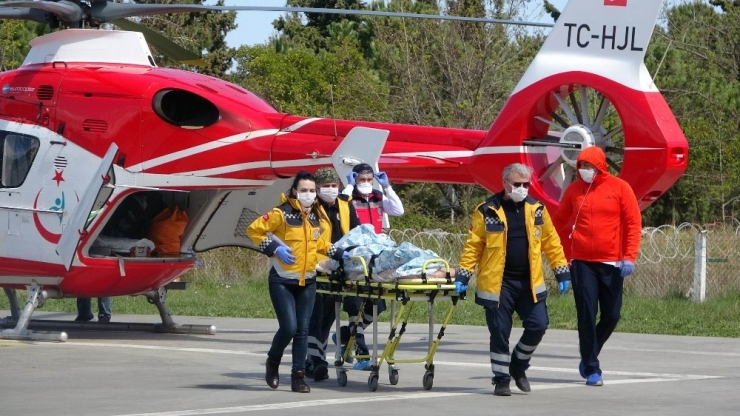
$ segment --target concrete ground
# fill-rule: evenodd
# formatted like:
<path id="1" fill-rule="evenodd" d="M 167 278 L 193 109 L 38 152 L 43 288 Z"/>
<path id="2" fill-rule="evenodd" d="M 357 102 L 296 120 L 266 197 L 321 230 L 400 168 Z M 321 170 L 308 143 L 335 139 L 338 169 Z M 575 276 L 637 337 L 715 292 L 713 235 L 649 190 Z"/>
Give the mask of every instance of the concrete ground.
<path id="1" fill-rule="evenodd" d="M 159 416 L 227 414 L 298 414 L 302 416 L 326 414 L 423 415 L 533 414 L 574 415 L 650 414 L 655 415 L 736 414 L 740 387 L 740 339 L 624 334 L 614 333 L 601 355 L 605 386 L 588 388 L 578 374 L 577 332 L 550 329 L 535 353 L 528 375 L 533 389 L 530 394 L 519 393 L 512 382 L 512 397 L 493 397 L 488 352 L 488 333 L 485 327 L 449 326 L 435 356 L 436 371 L 432 390 L 422 389 L 423 364 L 399 364 L 400 382 L 390 386 L 386 364 L 381 368 L 379 388 L 371 393 L 367 387 L 368 372 L 348 370 L 348 386 L 338 387 L 334 370 L 330 369 L 330 379 L 319 383 L 310 380 L 311 394 L 299 394 L 290 392 L 290 347 L 281 367 L 281 386 L 274 392 L 264 382 L 264 360 L 277 324 L 274 320 L 227 318 L 177 317 L 178 323 L 217 325 L 217 335 L 180 335 L 133 332 L 108 332 L 71 329 L 66 343 L 32 342 L 0 340 L 0 415 L 155 415 Z M 403 337 L 396 358 L 419 358 L 427 353 L 427 325 L 413 324 Z M 156 323 L 156 316 L 114 315 L 114 321 Z M 75 315 L 62 313 L 36 313 L 35 318 L 71 321 Z M 516 329 L 512 332 L 512 346 L 522 332 Z M 380 325 L 383 340 L 387 335 L 388 323 Z M 9 311 L 0 311 L 0 316 L 9 316 Z"/>

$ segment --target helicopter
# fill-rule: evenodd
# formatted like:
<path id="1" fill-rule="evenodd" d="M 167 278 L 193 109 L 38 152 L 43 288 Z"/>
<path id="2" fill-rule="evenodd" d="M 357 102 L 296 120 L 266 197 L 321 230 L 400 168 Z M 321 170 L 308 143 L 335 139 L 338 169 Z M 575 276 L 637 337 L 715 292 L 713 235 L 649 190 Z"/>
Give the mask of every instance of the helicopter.
<path id="1" fill-rule="evenodd" d="M 333 165 L 342 177 L 360 162 L 375 164 L 398 183 L 419 182 L 478 184 L 492 192 L 500 191 L 502 168 L 511 163 L 525 163 L 534 169 L 530 193 L 553 210 L 575 175 L 575 162 L 581 150 L 595 145 L 605 150 L 610 168 L 631 185 L 643 210 L 678 180 L 688 165 L 688 144 L 670 108 L 652 80 L 643 60 L 663 0 L 570 0 L 488 131 L 307 117 L 281 113 L 250 91 L 220 79 L 156 65 L 148 44 L 172 51 L 182 62 L 199 59 L 162 36 L 129 21 L 126 17 L 214 10 L 275 11 L 354 14 L 459 20 L 486 23 L 513 23 L 494 19 L 372 11 L 287 7 L 166 5 L 64 0 L 0 1 L 0 18 L 30 20 L 69 28 L 32 39 L 30 51 L 19 69 L 0 73 L 0 229 L 0 282 L 10 301 L 13 327 L 0 332 L 0 337 L 64 341 L 67 333 L 40 333 L 27 329 L 33 312 L 49 298 L 144 295 L 160 310 L 162 332 L 213 333 L 216 328 L 176 325 L 166 304 L 167 285 L 195 266 L 195 253 L 226 246 L 255 247 L 246 235 L 246 226 L 274 206 L 288 179 L 299 171 Z M 162 208 L 176 208 L 188 214 L 176 254 L 152 256 L 138 236 L 121 238 L 114 228 L 126 216 L 149 225 Z M 27 289 L 27 300 L 21 311 L 14 289 Z M 127 30 L 85 29 L 109 22 Z M 607 128 L 605 120 L 610 111 L 618 121 Z M 133 205 L 143 209 L 135 215 L 127 210 Z"/>

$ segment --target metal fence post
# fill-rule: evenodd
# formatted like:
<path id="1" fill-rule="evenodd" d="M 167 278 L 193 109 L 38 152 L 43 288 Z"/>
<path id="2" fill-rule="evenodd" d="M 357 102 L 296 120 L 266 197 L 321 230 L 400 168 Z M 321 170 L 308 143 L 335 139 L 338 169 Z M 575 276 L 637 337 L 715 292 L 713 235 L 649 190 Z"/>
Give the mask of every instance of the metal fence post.
<path id="1" fill-rule="evenodd" d="M 695 234 L 695 251 L 693 284 L 689 294 L 692 301 L 699 303 L 705 301 L 706 287 L 707 255 L 707 230 L 703 230 Z"/>

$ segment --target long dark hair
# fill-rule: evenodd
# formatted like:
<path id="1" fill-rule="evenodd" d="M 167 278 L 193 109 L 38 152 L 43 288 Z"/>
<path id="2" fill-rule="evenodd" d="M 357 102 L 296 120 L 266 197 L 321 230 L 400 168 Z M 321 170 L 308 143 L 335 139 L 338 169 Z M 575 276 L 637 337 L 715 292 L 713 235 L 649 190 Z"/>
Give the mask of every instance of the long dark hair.
<path id="1" fill-rule="evenodd" d="M 299 171 L 296 175 L 293 181 L 291 188 L 289 189 L 288 196 L 291 198 L 297 198 L 297 189 L 298 185 L 301 180 L 307 180 L 311 181 L 315 183 L 316 181 L 315 175 L 305 171 Z M 317 221 L 320 221 L 323 216 L 320 212 L 319 205 L 316 201 L 311 205 L 310 210 L 315 216 Z"/>

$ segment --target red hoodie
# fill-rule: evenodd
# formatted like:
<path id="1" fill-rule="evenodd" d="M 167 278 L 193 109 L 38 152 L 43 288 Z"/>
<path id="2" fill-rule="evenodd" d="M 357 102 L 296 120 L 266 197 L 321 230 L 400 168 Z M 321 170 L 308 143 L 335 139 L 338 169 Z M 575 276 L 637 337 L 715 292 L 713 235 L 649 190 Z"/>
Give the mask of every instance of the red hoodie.
<path id="1" fill-rule="evenodd" d="M 571 259 L 587 261 L 606 262 L 625 260 L 635 262 L 638 255 L 641 235 L 641 215 L 635 195 L 627 182 L 608 173 L 605 155 L 601 148 L 595 146 L 583 150 L 576 161 L 579 168 L 583 161 L 591 163 L 598 169 L 591 184 L 587 183 L 580 177 L 566 189 L 557 212 L 553 215 L 552 219 L 561 237 L 566 250 L 570 252 Z"/>

